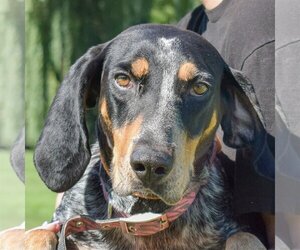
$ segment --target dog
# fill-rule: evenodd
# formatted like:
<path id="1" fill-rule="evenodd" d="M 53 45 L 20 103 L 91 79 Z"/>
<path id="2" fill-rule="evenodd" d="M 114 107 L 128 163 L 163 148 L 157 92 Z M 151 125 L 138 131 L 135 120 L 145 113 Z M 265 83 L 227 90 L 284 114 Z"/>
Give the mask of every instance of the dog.
<path id="1" fill-rule="evenodd" d="M 229 68 L 214 47 L 198 34 L 166 25 L 143 24 L 129 28 L 110 41 L 91 48 L 73 65 L 58 91 L 52 104 L 44 127 L 36 147 L 34 159 L 37 171 L 47 187 L 56 192 L 65 192 L 60 205 L 55 211 L 53 219 L 64 223 L 75 216 L 82 216 L 75 226 L 86 228 L 95 220 L 101 228 L 96 231 L 97 226 L 69 233 L 61 231 L 61 239 L 67 238 L 66 249 L 252 249 L 266 249 L 253 235 L 244 232 L 235 221 L 230 204 L 231 196 L 216 153 L 218 145 L 215 135 L 220 124 L 224 132 L 223 141 L 230 147 L 239 148 L 249 146 L 264 133 L 264 122 L 251 84 L 242 73 Z M 98 144 L 90 150 L 85 119 L 86 109 L 98 105 L 99 117 L 97 121 Z M 152 218 L 130 221 L 132 216 L 142 214 L 146 216 L 150 211 Z M 149 227 L 149 222 L 161 226 L 157 230 Z M 115 219 L 127 215 L 129 219 Z M 153 213 L 160 216 L 152 219 Z M 171 219 L 170 210 L 175 214 Z"/>

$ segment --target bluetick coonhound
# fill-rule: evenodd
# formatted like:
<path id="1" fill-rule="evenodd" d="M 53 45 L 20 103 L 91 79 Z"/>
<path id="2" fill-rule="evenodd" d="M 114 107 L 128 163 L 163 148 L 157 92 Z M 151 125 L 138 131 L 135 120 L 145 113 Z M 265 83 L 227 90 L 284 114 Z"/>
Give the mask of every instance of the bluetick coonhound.
<path id="1" fill-rule="evenodd" d="M 261 243 L 251 234 L 243 233 L 233 218 L 230 202 L 230 193 L 216 154 L 215 133 L 220 123 L 224 131 L 224 142 L 231 147 L 240 148 L 251 144 L 263 132 L 263 121 L 252 86 L 242 73 L 229 69 L 214 47 L 197 34 L 166 25 L 147 25 L 134 26 L 128 29 L 109 42 L 90 48 L 71 68 L 64 80 L 52 104 L 43 130 L 35 150 L 35 162 L 37 170 L 45 183 L 52 191 L 66 192 L 52 219 L 64 222 L 76 215 L 88 216 L 88 222 L 109 219 L 109 226 L 97 229 L 97 225 L 88 229 L 83 220 L 73 226 L 86 229 L 67 233 L 67 249 L 220 249 L 264 249 Z M 149 233 L 140 229 L 150 221 L 135 223 L 125 222 L 114 224 L 117 218 L 150 212 L 156 214 L 164 214 L 165 218 L 162 230 L 151 229 Z M 85 120 L 85 110 L 98 104 L 99 117 L 97 121 L 98 144 L 90 151 Z M 196 184 L 197 190 L 186 208 L 178 213 L 178 205 L 191 191 Z M 168 211 L 177 213 L 175 219 L 168 218 Z"/>

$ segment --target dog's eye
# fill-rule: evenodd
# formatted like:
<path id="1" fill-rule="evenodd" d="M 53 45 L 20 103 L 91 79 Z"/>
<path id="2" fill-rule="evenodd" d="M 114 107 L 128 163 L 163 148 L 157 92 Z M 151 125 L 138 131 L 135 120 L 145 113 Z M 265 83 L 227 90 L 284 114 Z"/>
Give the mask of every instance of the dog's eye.
<path id="1" fill-rule="evenodd" d="M 123 87 L 127 87 L 129 86 L 131 81 L 130 77 L 124 74 L 120 74 L 116 76 L 115 79 L 116 83 L 120 86 Z"/>
<path id="2" fill-rule="evenodd" d="M 192 90 L 192 94 L 199 95 L 203 95 L 208 91 L 208 87 L 207 84 L 202 83 L 198 83 L 194 85 L 193 84 Z"/>

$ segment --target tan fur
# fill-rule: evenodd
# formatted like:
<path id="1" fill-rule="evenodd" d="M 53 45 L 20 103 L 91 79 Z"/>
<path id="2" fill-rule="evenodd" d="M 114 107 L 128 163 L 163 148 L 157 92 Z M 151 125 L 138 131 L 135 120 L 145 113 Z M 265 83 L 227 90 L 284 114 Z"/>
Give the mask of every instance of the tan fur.
<path id="1" fill-rule="evenodd" d="M 149 65 L 148 61 L 144 58 L 137 58 L 131 65 L 131 71 L 133 75 L 137 78 L 141 78 L 145 76 L 149 73 Z"/>
<path id="2" fill-rule="evenodd" d="M 133 178 L 131 169 L 130 169 L 130 157 L 133 147 L 133 139 L 137 137 L 140 131 L 141 126 L 143 119 L 140 115 L 135 120 L 128 124 L 120 128 L 112 130 L 113 138 L 114 142 L 113 157 L 112 161 L 114 166 L 112 174 L 112 177 L 114 180 L 113 184 L 118 186 L 125 178 Z M 125 181 L 125 183 L 131 183 L 126 181 Z"/>
<path id="3" fill-rule="evenodd" d="M 127 151 L 130 147 L 130 144 L 132 144 L 132 139 L 138 135 L 143 118 L 140 116 L 135 119 L 135 120 L 128 124 L 122 127 L 117 129 L 113 129 L 113 133 L 114 147 L 114 157 L 118 160 L 122 159 L 127 155 L 132 153 Z"/>
<path id="4" fill-rule="evenodd" d="M 187 136 L 186 139 L 186 150 L 190 153 L 186 154 L 188 158 L 187 158 L 185 163 L 190 165 L 194 162 L 196 154 L 196 150 L 203 147 L 208 146 L 207 143 L 213 141 L 213 138 L 215 135 L 216 130 L 218 126 L 218 115 L 216 110 L 214 110 L 212 116 L 208 125 L 204 132 L 195 138 L 191 139 Z"/>
<path id="5" fill-rule="evenodd" d="M 176 160 L 177 161 L 176 165 L 178 164 L 181 166 L 186 166 L 188 167 L 183 170 L 184 171 L 183 175 L 185 178 L 189 178 L 189 174 L 190 168 L 193 168 L 193 164 L 195 160 L 197 150 L 205 145 L 209 142 L 212 141 L 216 131 L 218 124 L 218 115 L 216 109 L 213 113 L 209 123 L 207 127 L 202 134 L 194 138 L 190 138 L 186 133 L 183 133 L 180 137 L 180 142 L 177 144 L 182 146 L 178 149 L 178 156 Z M 189 181 L 188 179 L 187 179 L 183 181 L 185 183 Z"/>
<path id="6" fill-rule="evenodd" d="M 244 232 L 240 232 L 233 235 L 228 239 L 227 238 L 225 250 L 266 250 L 266 249 L 260 241 L 253 235 L 249 233 Z"/>
<path id="7" fill-rule="evenodd" d="M 208 141 L 209 142 L 213 141 L 218 124 L 218 114 L 215 109 L 208 123 L 207 127 L 202 134 L 194 138 L 190 138 L 190 137 L 187 133 L 183 131 L 175 136 L 176 150 L 174 166 L 173 170 L 173 174 L 169 174 L 169 179 L 165 182 L 170 184 L 166 187 L 164 191 L 166 195 L 169 199 L 164 201 L 169 204 L 173 204 L 177 202 L 182 196 L 184 192 L 188 186 L 190 182 L 190 174 L 194 167 L 194 162 L 197 155 L 197 150 L 205 144 L 209 145 Z"/>
<path id="8" fill-rule="evenodd" d="M 197 72 L 197 68 L 195 64 L 190 62 L 185 62 L 185 63 L 181 65 L 178 72 L 178 76 L 179 80 L 186 81 L 192 80 L 195 76 Z"/>
<path id="9" fill-rule="evenodd" d="M 39 249 L 44 250 L 55 250 L 56 248 L 57 242 L 57 238 L 55 234 L 51 231 L 43 229 L 36 229 L 38 230 L 33 230 L 26 233 L 25 236 L 25 249 L 28 250 L 35 250 Z"/>
<path id="10" fill-rule="evenodd" d="M 23 250 L 24 248 L 24 236 L 25 230 L 23 229 L 12 229 L 0 234 L 0 250 Z"/>
<path id="11" fill-rule="evenodd" d="M 102 117 L 104 124 L 103 124 L 107 132 L 111 134 L 112 132 L 112 122 L 108 112 L 108 108 L 106 99 L 105 98 L 100 102 L 99 107 L 99 111 Z M 108 175 L 110 174 L 110 169 L 107 162 L 106 162 L 104 158 L 100 153 L 100 158 L 103 166 Z"/>
<path id="12" fill-rule="evenodd" d="M 112 129 L 112 122 L 109 116 L 108 111 L 107 103 L 106 99 L 102 99 L 104 100 L 100 103 L 100 108 L 99 106 L 100 113 L 103 119 L 104 124 L 109 131 L 113 130 Z"/>

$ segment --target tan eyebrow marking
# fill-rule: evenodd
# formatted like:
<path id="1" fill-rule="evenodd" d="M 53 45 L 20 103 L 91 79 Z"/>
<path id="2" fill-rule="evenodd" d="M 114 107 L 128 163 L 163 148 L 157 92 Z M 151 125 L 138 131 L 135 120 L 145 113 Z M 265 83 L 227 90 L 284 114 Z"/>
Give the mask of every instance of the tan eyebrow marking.
<path id="1" fill-rule="evenodd" d="M 144 58 L 137 58 L 131 65 L 131 70 L 133 75 L 138 78 L 141 78 L 149 73 L 149 65 L 148 61 Z"/>
<path id="2" fill-rule="evenodd" d="M 197 70 L 197 68 L 195 64 L 190 62 L 184 62 L 180 67 L 178 72 L 178 76 L 179 80 L 186 81 L 188 81 L 194 78 L 196 74 Z"/>

